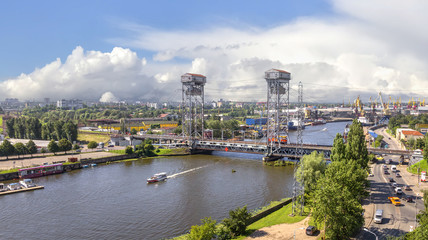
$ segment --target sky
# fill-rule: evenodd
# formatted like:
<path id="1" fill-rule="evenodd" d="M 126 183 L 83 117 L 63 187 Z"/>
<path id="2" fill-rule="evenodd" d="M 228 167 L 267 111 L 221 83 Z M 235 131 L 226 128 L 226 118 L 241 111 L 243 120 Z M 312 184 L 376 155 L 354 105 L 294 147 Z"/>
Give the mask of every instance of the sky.
<path id="1" fill-rule="evenodd" d="M 377 98 L 380 91 L 384 99 L 401 97 L 405 101 L 412 97 L 422 99 L 428 94 L 428 26 L 427 1 L 421 0 L 400 1 L 396 0 L 284 0 L 246 1 L 236 0 L 198 1 L 194 0 L 170 1 L 165 0 L 149 1 L 144 0 L 40 1 L 29 0 L 15 1 L 0 1 L 0 100 L 13 97 L 22 100 L 40 100 L 49 96 L 52 100 L 78 98 L 85 100 L 115 101 L 120 100 L 165 101 L 181 101 L 181 75 L 189 72 L 206 75 L 205 100 L 266 101 L 266 82 L 263 77 L 265 71 L 273 68 L 285 70 L 291 73 L 290 90 L 290 101 L 297 101 L 297 86 L 300 81 L 303 85 L 303 101 L 308 102 L 349 102 L 359 97 L 365 102 Z"/>

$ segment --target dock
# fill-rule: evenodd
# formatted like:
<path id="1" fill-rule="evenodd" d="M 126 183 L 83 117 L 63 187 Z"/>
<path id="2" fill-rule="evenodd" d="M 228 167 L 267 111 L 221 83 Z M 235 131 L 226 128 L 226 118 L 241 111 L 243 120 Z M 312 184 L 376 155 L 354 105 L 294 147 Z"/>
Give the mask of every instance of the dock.
<path id="1" fill-rule="evenodd" d="M 16 193 L 30 191 L 42 189 L 44 189 L 44 186 L 35 186 L 37 187 L 25 188 L 24 188 L 16 190 L 9 190 L 4 192 L 0 192 L 0 196 L 3 195 L 11 194 Z"/>

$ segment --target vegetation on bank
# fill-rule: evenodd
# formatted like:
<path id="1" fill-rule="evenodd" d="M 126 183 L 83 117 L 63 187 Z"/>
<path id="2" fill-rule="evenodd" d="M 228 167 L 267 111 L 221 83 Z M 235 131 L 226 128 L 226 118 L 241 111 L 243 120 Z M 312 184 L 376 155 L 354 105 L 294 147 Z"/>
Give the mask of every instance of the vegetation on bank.
<path id="1" fill-rule="evenodd" d="M 79 132 L 77 140 L 80 142 L 87 143 L 94 141 L 97 143 L 101 142 L 106 143 L 108 143 L 110 140 L 110 136 L 105 134 L 100 134 L 88 133 L 80 131 Z"/>
<path id="2" fill-rule="evenodd" d="M 295 165 L 295 162 L 288 161 L 282 160 L 278 160 L 274 161 L 264 162 L 264 165 L 268 166 L 281 167 L 286 166 Z"/>
<path id="3" fill-rule="evenodd" d="M 415 164 L 414 164 L 408 168 L 408 171 L 414 174 L 418 174 L 418 169 L 420 169 L 420 171 L 424 171 L 428 172 L 428 163 L 427 159 L 424 159 L 419 162 Z"/>

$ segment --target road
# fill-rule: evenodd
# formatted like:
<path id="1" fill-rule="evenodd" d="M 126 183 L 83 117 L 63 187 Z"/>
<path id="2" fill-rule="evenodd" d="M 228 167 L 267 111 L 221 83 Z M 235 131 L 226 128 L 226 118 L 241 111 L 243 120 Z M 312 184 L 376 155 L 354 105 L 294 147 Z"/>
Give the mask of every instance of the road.
<path id="1" fill-rule="evenodd" d="M 386 155 L 384 159 L 372 165 L 371 169 L 374 176 L 367 178 L 370 182 L 370 195 L 369 199 L 365 201 L 364 207 L 365 211 L 365 227 L 375 234 L 381 239 L 386 239 L 387 235 L 396 236 L 400 236 L 414 228 L 416 224 L 416 214 L 423 209 L 423 201 L 420 195 L 418 186 L 412 185 L 410 180 L 413 176 L 402 167 L 398 168 L 397 172 L 403 176 L 398 178 L 391 170 L 391 165 L 398 165 L 399 161 L 399 156 L 390 156 Z M 384 139 L 390 148 L 401 149 L 400 143 L 394 139 L 389 137 L 383 129 L 379 129 L 376 133 L 384 135 Z M 382 208 L 383 212 L 383 222 L 380 224 L 374 223 L 373 218 L 375 211 Z M 395 193 L 389 178 L 392 178 L 403 190 L 403 194 L 399 195 Z M 394 206 L 387 197 L 396 196 L 401 199 L 402 206 Z M 364 232 L 357 239 L 375 239 L 372 233 Z M 411 203 L 406 201 L 406 196 L 412 196 L 415 201 Z M 408 191 L 404 190 L 404 185 L 410 185 L 412 190 Z M 383 164 L 388 169 L 388 173 L 384 172 Z M 390 164 L 384 163 L 387 159 L 391 160 Z"/>

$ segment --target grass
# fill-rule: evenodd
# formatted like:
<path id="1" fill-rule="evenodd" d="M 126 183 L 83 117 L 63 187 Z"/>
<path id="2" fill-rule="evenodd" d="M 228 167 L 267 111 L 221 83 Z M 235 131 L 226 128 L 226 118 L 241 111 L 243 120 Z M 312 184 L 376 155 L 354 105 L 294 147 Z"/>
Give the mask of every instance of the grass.
<path id="1" fill-rule="evenodd" d="M 5 174 L 9 173 L 18 172 L 18 169 L 20 168 L 14 168 L 12 169 L 0 171 L 0 174 Z"/>
<path id="2" fill-rule="evenodd" d="M 269 215 L 250 225 L 247 228 L 246 234 L 234 239 L 240 240 L 245 238 L 251 234 L 255 231 L 262 228 L 285 223 L 290 224 L 302 221 L 304 219 L 307 217 L 307 214 L 302 216 L 296 216 L 292 217 L 288 215 L 291 214 L 292 209 L 292 205 L 291 203 L 287 205 Z M 305 208 L 305 213 L 308 213 L 309 211 L 310 210 Z"/>
<path id="3" fill-rule="evenodd" d="M 278 205 L 284 202 L 290 198 L 285 198 L 283 199 L 282 199 L 278 201 L 271 201 L 270 204 L 254 210 L 252 212 L 251 210 L 251 215 L 254 216 L 268 209 Z"/>
<path id="4" fill-rule="evenodd" d="M 425 159 L 424 159 L 419 162 L 413 165 L 409 168 L 408 167 L 408 171 L 414 174 L 417 174 L 418 168 L 420 168 L 420 171 L 427 171 L 428 169 L 428 161 Z"/>
<path id="5" fill-rule="evenodd" d="M 126 154 L 125 149 L 121 150 L 109 150 L 109 152 L 115 153 L 119 154 L 124 155 Z"/>
<path id="6" fill-rule="evenodd" d="M 81 132 L 79 132 L 77 141 L 78 140 L 79 141 L 89 142 L 92 141 L 98 142 L 96 143 L 102 142 L 106 143 L 110 141 L 110 136 L 105 134 L 96 134 L 90 133 L 92 134 Z"/>

